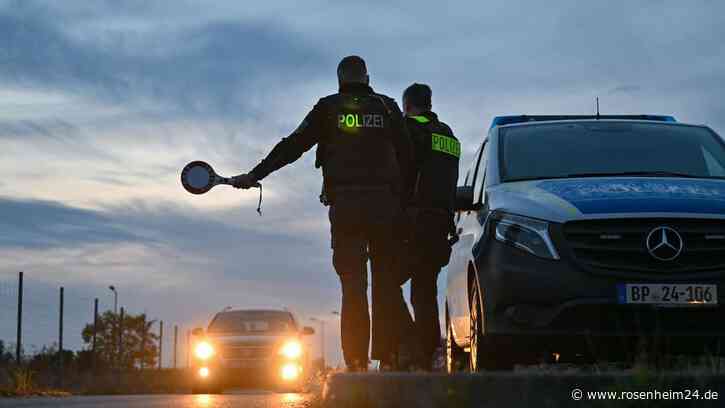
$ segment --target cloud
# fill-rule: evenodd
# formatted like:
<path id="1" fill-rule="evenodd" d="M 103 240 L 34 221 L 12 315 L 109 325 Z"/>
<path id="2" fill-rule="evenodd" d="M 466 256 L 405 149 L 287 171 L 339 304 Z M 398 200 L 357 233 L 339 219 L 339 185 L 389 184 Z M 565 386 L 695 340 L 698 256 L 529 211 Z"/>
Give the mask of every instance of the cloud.
<path id="1" fill-rule="evenodd" d="M 318 227 L 300 229 L 274 218 L 270 220 L 259 219 L 257 228 L 227 219 L 227 211 L 216 214 L 186 209 L 171 203 L 157 203 L 135 202 L 99 210 L 90 210 L 48 201 L 0 198 L 0 213 L 4 215 L 0 220 L 0 248 L 4 250 L 20 249 L 24 251 L 53 250 L 62 257 L 63 251 L 76 257 L 75 263 L 81 263 L 98 253 L 121 247 L 159 254 L 174 253 L 181 257 L 187 257 L 190 262 L 206 264 L 208 277 L 214 279 L 244 276 L 250 280 L 282 281 L 288 278 L 289 259 L 305 259 L 305 263 L 296 267 L 301 274 L 312 277 L 327 269 L 329 246 L 325 241 L 326 230 Z M 131 260 L 107 258 L 105 262 L 118 266 Z M 275 253 L 284 253 L 285 257 L 274 256 Z M 279 229 L 284 223 L 288 228 Z"/>
<path id="2" fill-rule="evenodd" d="M 71 247 L 91 243 L 139 242 L 142 238 L 115 223 L 108 217 L 98 212 L 74 208 L 55 202 L 32 200 L 22 200 L 0 197 L 0 231 L 0 247 L 28 248 Z"/>
<path id="3" fill-rule="evenodd" d="M 642 86 L 632 85 L 622 85 L 616 87 L 612 89 L 608 92 L 609 94 L 622 93 L 633 93 L 642 90 Z"/>
<path id="4" fill-rule="evenodd" d="M 139 42 L 132 41 L 133 33 L 121 33 L 110 41 L 85 41 L 72 37 L 56 16 L 32 2 L 28 6 L 18 2 L 0 12 L 0 77 L 5 83 L 38 84 L 72 93 L 89 94 L 111 103 L 130 103 L 147 98 L 160 101 L 187 114 L 234 115 L 246 107 L 254 106 L 252 99 L 267 85 L 283 83 L 291 72 L 306 78 L 312 75 L 328 61 L 324 53 L 304 41 L 304 37 L 290 32 L 270 22 L 213 21 L 172 35 L 152 31 L 144 34 Z M 157 54 L 143 50 L 154 45 L 165 52 Z"/>

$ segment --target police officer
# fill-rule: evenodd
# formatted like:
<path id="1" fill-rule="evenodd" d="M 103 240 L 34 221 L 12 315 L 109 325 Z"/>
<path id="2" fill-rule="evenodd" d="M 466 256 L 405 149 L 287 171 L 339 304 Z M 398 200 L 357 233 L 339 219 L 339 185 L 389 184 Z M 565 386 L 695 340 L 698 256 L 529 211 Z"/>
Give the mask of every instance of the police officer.
<path id="1" fill-rule="evenodd" d="M 428 85 L 415 83 L 404 90 L 403 101 L 406 123 L 414 145 L 415 156 L 413 176 L 408 187 L 411 191 L 411 201 L 406 213 L 410 222 L 407 250 L 409 271 L 411 279 L 411 301 L 415 317 L 415 337 L 418 342 L 418 367 L 425 370 L 431 369 L 433 355 L 440 344 L 441 337 L 437 299 L 437 280 L 440 269 L 448 263 L 451 251 L 449 238 L 455 234 L 453 215 L 455 195 L 459 169 L 460 145 L 449 126 L 440 121 L 432 109 L 432 91 Z"/>
<path id="2" fill-rule="evenodd" d="M 342 288 L 341 330 L 344 360 L 351 371 L 367 369 L 370 338 L 370 322 L 367 293 L 367 261 L 369 256 L 371 262 L 373 359 L 386 360 L 395 351 L 397 323 L 390 316 L 391 304 L 397 298 L 399 289 L 391 271 L 394 252 L 394 221 L 399 218 L 409 171 L 412 161 L 412 147 L 402 113 L 394 100 L 384 95 L 375 93 L 370 86 L 365 62 L 359 56 L 347 56 L 338 64 L 339 93 L 322 98 L 291 135 L 282 139 L 262 161 L 248 173 L 234 177 L 234 185 L 239 188 L 249 188 L 272 172 L 296 160 L 305 152 L 317 145 L 316 167 L 322 167 L 324 191 L 322 195 L 330 206 L 329 212 L 333 253 L 333 264 L 340 279 Z"/>

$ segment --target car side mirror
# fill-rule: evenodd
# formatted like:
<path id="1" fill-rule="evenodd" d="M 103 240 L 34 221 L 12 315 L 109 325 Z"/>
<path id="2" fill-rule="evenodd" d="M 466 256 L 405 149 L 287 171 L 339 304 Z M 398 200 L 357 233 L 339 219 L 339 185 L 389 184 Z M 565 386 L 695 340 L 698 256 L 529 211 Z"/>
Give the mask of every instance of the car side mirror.
<path id="1" fill-rule="evenodd" d="M 472 186 L 458 186 L 456 190 L 455 202 L 455 206 L 454 210 L 458 212 L 465 211 L 473 211 L 478 209 L 480 205 L 474 203 L 474 190 Z"/>
<path id="2" fill-rule="evenodd" d="M 303 335 L 307 336 L 312 335 L 316 332 L 315 331 L 312 327 L 309 327 L 305 326 L 304 328 L 303 326 L 302 335 Z"/>
<path id="3" fill-rule="evenodd" d="M 192 335 L 196 336 L 200 336 L 204 335 L 204 329 L 202 328 L 194 328 L 192 331 Z"/>

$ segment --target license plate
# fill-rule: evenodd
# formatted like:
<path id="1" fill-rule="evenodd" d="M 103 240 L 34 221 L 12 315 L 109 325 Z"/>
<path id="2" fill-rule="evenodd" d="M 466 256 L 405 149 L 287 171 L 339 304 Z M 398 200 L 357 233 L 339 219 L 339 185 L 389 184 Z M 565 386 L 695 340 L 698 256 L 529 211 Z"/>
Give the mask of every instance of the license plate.
<path id="1" fill-rule="evenodd" d="M 618 303 L 623 304 L 636 304 L 675 305 L 699 306 L 706 305 L 717 305 L 718 301 L 717 286 L 708 284 L 637 284 L 619 284 L 617 288 L 618 290 Z"/>

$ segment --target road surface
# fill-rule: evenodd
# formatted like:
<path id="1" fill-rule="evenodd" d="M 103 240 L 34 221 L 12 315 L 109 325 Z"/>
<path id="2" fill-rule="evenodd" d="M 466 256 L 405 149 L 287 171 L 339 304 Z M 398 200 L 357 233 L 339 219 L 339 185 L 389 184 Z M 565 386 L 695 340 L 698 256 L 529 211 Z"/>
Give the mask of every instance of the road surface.
<path id="1" fill-rule="evenodd" d="M 0 407 L 27 408 L 148 408 L 290 408 L 307 408 L 310 404 L 311 394 L 276 393 L 261 391 L 245 391 L 243 392 L 232 392 L 221 395 L 146 395 L 124 396 L 84 396 L 61 398 L 0 399 Z"/>

